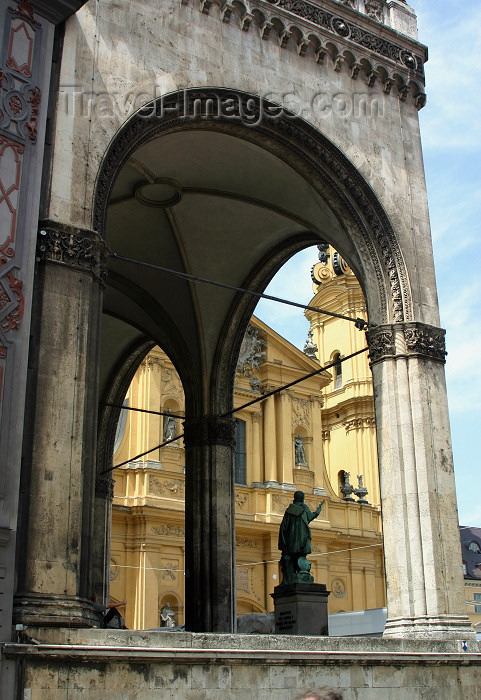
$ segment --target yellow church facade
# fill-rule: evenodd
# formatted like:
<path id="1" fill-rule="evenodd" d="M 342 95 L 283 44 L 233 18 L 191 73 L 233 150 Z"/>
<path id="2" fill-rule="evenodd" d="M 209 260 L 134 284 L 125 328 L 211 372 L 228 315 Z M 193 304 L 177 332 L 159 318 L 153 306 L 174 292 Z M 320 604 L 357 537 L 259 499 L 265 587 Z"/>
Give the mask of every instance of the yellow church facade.
<path id="1" fill-rule="evenodd" d="M 374 413 L 367 354 L 342 362 L 342 379 L 335 366 L 274 395 L 236 411 L 235 485 L 236 538 L 236 593 L 238 614 L 273 611 L 272 589 L 280 583 L 278 532 L 282 516 L 297 489 L 305 491 L 307 504 L 314 510 L 321 501 L 325 501 L 321 515 L 311 523 L 312 538 L 311 571 L 316 582 L 325 583 L 330 592 L 329 613 L 385 607 L 381 514 L 375 446 Z M 125 410 L 120 418 L 114 464 L 127 463 L 114 471 L 115 486 L 112 512 L 111 601 L 127 600 L 125 619 L 128 628 L 145 629 L 160 627 L 160 612 L 168 602 L 177 625 L 184 623 L 184 479 L 185 457 L 182 437 L 136 459 L 132 458 L 182 433 L 184 398 L 180 379 L 167 355 L 157 346 L 143 359 L 126 396 L 127 407 L 143 411 Z M 309 319 L 317 351 L 308 343 L 303 353 L 257 318 L 251 320 L 241 348 L 235 381 L 234 404 L 236 409 L 316 370 L 332 361 L 337 352 L 342 358 L 357 349 L 366 339 L 350 322 L 329 323 L 329 318 L 315 315 Z M 336 286 L 335 273 L 326 285 L 313 284 L 316 294 L 311 303 L 325 309 L 327 299 L 320 298 Z M 358 282 L 349 300 L 355 316 L 366 317 Z M 348 472 L 354 492 L 342 491 Z M 340 302 L 338 290 L 332 296 L 332 307 Z M 367 497 L 358 487 L 367 487 Z"/>

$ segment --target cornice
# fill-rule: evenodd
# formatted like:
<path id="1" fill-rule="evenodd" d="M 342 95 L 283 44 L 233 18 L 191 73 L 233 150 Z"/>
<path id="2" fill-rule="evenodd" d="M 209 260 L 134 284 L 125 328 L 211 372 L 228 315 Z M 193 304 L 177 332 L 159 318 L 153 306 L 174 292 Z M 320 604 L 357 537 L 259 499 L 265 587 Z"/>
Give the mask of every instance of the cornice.
<path id="1" fill-rule="evenodd" d="M 338 73 L 345 65 L 354 81 L 360 77 L 371 89 L 378 81 L 385 94 L 396 94 L 403 103 L 411 91 L 417 110 L 426 104 L 424 69 L 424 64 L 427 59 L 427 49 L 424 45 L 380 22 L 352 7 L 357 1 L 341 3 L 325 0 L 321 3 L 317 0 L 236 0 L 235 5 L 244 9 L 236 13 L 233 0 L 217 0 L 220 7 L 219 19 L 224 23 L 236 22 L 243 33 L 256 28 L 262 41 L 276 34 L 280 48 L 295 46 L 299 56 L 313 55 L 317 63 L 324 64 L 329 56 L 331 67 Z M 183 5 L 191 4 L 204 14 L 209 15 L 214 0 L 181 0 Z M 310 46 L 315 50 L 306 54 Z"/>

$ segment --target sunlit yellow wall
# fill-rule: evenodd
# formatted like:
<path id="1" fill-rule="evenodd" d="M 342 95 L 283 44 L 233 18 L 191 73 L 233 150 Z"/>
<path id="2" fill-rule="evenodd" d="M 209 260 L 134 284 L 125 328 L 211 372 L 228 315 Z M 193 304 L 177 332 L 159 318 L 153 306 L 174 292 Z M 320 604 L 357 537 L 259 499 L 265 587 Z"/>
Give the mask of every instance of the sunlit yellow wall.
<path id="1" fill-rule="evenodd" d="M 363 475 L 363 481 L 369 492 L 367 499 L 375 505 L 380 505 L 380 498 L 372 379 L 367 352 L 342 363 L 342 382 L 336 387 L 335 368 L 329 370 L 333 376 L 333 381 L 323 389 L 324 405 L 323 416 L 324 438 L 324 448 L 327 470 L 333 486 L 337 489 L 338 475 L 341 470 L 349 472 L 351 484 L 357 488 L 357 475 Z M 333 267 L 334 250 L 329 247 L 327 263 L 317 262 L 313 269 L 313 288 L 315 295 L 308 305 L 354 318 L 367 319 L 365 300 L 358 281 L 348 266 L 341 260 L 336 268 L 343 273 L 337 276 Z M 318 348 L 317 354 L 322 367 L 332 362 L 337 352 L 343 358 L 366 347 L 365 332 L 357 329 L 354 323 L 307 310 L 306 315 L 310 323 L 313 339 Z"/>
<path id="2" fill-rule="evenodd" d="M 321 516 L 311 524 L 313 536 L 312 572 L 317 582 L 326 584 L 332 592 L 329 601 L 330 612 L 380 607 L 385 605 L 380 513 L 378 508 L 343 502 L 329 479 L 324 458 L 322 393 L 331 381 L 330 374 L 324 373 L 303 382 L 290 390 L 236 413 L 246 424 L 247 485 L 236 487 L 237 595 L 238 614 L 273 610 L 272 591 L 279 582 L 277 538 L 282 514 L 292 500 L 294 487 L 305 490 L 307 503 L 313 510 L 323 498 L 326 502 Z M 126 622 L 129 628 L 152 628 L 160 625 L 160 611 L 166 602 L 170 602 L 178 624 L 184 623 L 184 471 L 185 457 L 183 442 L 179 440 L 116 470 L 112 525 L 111 600 L 127 599 Z M 235 405 L 239 407 L 261 393 L 252 387 L 251 378 L 257 379 L 263 392 L 281 386 L 318 368 L 318 360 L 309 358 L 258 320 L 253 318 L 252 324 L 267 343 L 263 360 L 259 368 L 236 374 Z M 127 395 L 129 406 L 182 414 L 184 405 L 180 381 L 169 359 L 159 348 L 155 348 L 141 364 Z M 113 463 L 119 463 L 163 442 L 163 423 L 158 415 L 129 412 L 124 432 Z M 303 436 L 307 466 L 295 466 L 294 436 L 299 434 Z M 179 419 L 176 432 L 183 430 Z"/>

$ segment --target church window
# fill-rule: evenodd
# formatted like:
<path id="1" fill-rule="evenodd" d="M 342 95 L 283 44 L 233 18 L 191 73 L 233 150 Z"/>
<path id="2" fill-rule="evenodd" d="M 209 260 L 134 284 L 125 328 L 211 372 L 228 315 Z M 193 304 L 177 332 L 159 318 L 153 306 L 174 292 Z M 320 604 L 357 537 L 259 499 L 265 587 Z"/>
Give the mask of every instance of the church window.
<path id="1" fill-rule="evenodd" d="M 235 483 L 241 485 L 246 485 L 247 481 L 246 466 L 246 425 L 245 421 L 236 418 L 235 437 L 234 462 L 234 473 Z"/>
<path id="2" fill-rule="evenodd" d="M 474 601 L 479 601 L 479 604 L 475 605 L 475 613 L 477 614 L 481 614 L 481 593 L 474 593 Z"/>
<path id="3" fill-rule="evenodd" d="M 333 358 L 333 362 L 335 362 L 334 369 L 334 389 L 342 388 L 342 365 L 340 353 L 335 353 Z"/>

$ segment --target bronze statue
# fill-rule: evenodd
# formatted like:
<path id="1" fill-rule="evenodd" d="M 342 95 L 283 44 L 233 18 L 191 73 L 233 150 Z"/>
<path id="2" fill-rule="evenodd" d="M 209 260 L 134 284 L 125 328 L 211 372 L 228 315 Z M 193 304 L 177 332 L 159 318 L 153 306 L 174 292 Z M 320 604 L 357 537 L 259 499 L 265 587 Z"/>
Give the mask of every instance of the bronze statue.
<path id="1" fill-rule="evenodd" d="M 294 499 L 285 512 L 280 527 L 278 543 L 278 548 L 282 552 L 281 567 L 283 576 L 282 585 L 293 583 L 313 583 L 314 579 L 309 573 L 311 565 L 306 558 L 307 554 L 311 553 L 311 535 L 309 523 L 319 515 L 325 502 L 320 503 L 316 511 L 311 511 L 304 501 L 304 493 L 297 490 L 294 494 Z"/>

